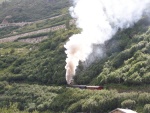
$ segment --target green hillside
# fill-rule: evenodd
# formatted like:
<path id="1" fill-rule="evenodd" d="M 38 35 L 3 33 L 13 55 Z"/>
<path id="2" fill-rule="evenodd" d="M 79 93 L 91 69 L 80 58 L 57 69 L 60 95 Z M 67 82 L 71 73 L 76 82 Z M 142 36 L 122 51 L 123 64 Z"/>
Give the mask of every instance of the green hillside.
<path id="1" fill-rule="evenodd" d="M 149 69 L 150 71 L 150 54 L 150 26 L 149 19 L 145 16 L 135 25 L 133 27 L 126 30 L 120 31 L 110 40 L 105 43 L 106 50 L 106 57 L 101 60 L 98 62 L 90 66 L 87 70 L 87 71 L 79 73 L 79 74 L 76 78 L 79 84 L 91 83 L 90 82 L 92 78 L 93 80 L 92 84 L 93 83 L 98 85 L 102 84 L 115 83 L 119 84 L 122 83 L 128 85 L 132 85 L 149 84 L 150 76 Z"/>
<path id="2" fill-rule="evenodd" d="M 130 28 L 118 31 L 116 35 L 111 39 L 104 43 L 104 47 L 105 57 L 99 58 L 88 67 L 84 67 L 81 62 L 79 66 L 78 65 L 77 73 L 74 79 L 76 84 L 93 85 L 100 85 L 104 86 L 104 90 L 91 90 L 74 88 L 68 87 L 65 78 L 65 61 L 66 57 L 64 45 L 71 35 L 82 32 L 73 25 L 68 25 L 69 16 L 67 17 L 63 17 L 48 21 L 49 25 L 45 21 L 41 22 L 39 29 L 65 24 L 67 28 L 65 29 L 59 29 L 55 31 L 50 31 L 45 33 L 37 34 L 20 38 L 14 42 L 0 43 L 0 113 L 66 113 L 88 112 L 93 113 L 106 113 L 117 108 L 127 108 L 132 109 L 140 113 L 149 113 L 150 109 L 150 22 L 148 17 L 144 16 L 140 21 Z M 0 15 L 8 14 L 11 13 L 12 8 L 16 7 L 18 3 L 24 13 L 15 12 L 11 21 L 30 21 L 50 17 L 56 14 L 64 14 L 69 4 L 68 0 L 47 0 L 43 1 L 39 0 L 19 0 L 13 0 L 7 4 L 11 4 L 12 7 L 0 10 Z M 31 43 L 19 42 L 20 39 L 36 39 L 43 36 L 47 36 L 48 38 L 38 43 Z M 27 32 L 38 29 L 38 27 L 32 29 L 35 23 L 31 25 L 25 26 L 21 28 L 15 28 L 18 33 Z M 32 11 L 41 11 L 41 13 L 35 16 Z M 23 7 L 22 5 L 28 6 L 29 8 Z M 36 4 L 40 4 L 38 9 Z M 26 13 L 25 18 L 22 14 Z M 45 7 L 40 6 L 42 3 Z M 22 15 L 20 19 L 18 15 Z M 31 11 L 26 10 L 30 8 Z M 49 13 L 42 13 L 49 11 Z"/>
<path id="3" fill-rule="evenodd" d="M 106 43 L 106 50 L 107 56 L 99 61 L 90 65 L 87 69 L 83 69 L 82 65 L 80 65 L 75 80 L 76 83 L 81 84 L 103 85 L 107 89 L 102 91 L 94 91 L 68 88 L 63 85 L 66 85 L 65 76 L 65 68 L 64 70 L 66 56 L 64 52 L 65 50 L 63 46 L 69 37 L 74 33 L 81 32 L 73 26 L 72 26 L 70 30 L 59 30 L 55 32 L 49 32 L 49 38 L 41 43 L 35 44 L 30 44 L 22 43 L 18 42 L 6 43 L 1 44 L 0 72 L 1 102 L 1 107 L 4 107 L 10 104 L 10 102 L 17 103 L 18 108 L 18 109 L 22 110 L 32 111 L 36 110 L 35 112 L 41 111 L 44 112 L 63 112 L 61 111 L 73 113 L 81 111 L 90 111 L 93 113 L 98 113 L 99 111 L 105 113 L 119 107 L 129 108 L 137 110 L 139 113 L 143 113 L 143 108 L 147 110 L 150 102 L 149 98 L 150 93 L 149 80 L 149 38 L 149 25 L 142 22 L 148 20 L 145 17 L 144 20 L 142 20 L 132 28 L 123 31 L 117 32 L 119 33 Z M 113 46 L 114 41 L 117 45 Z M 132 66 L 128 69 L 127 66 Z M 9 108 L 12 109 L 17 109 L 17 108 Z M 3 108 L 2 109 L 8 110 L 7 109 Z"/>
<path id="4" fill-rule="evenodd" d="M 1 44 L 2 49 L 1 52 L 1 61 L 0 72 L 1 74 L 0 79 L 2 80 L 6 80 L 11 82 L 16 81 L 26 81 L 42 83 L 47 84 L 65 84 L 65 72 L 64 68 L 65 64 L 65 60 L 66 56 L 64 52 L 65 51 L 64 47 L 65 41 L 74 33 L 79 31 L 75 29 L 72 29 L 67 31 L 63 30 L 58 31 L 49 33 L 49 38 L 41 43 L 33 45 L 27 44 L 23 44 L 18 42 L 12 43 L 7 43 Z M 18 53 L 18 49 L 20 50 Z"/>
<path id="5" fill-rule="evenodd" d="M 0 5 L 0 22 L 7 16 L 11 16 L 12 18 L 7 19 L 11 22 L 23 22 L 34 21 L 38 19 L 43 19 L 58 15 L 65 13 L 67 13 L 68 9 L 67 7 L 69 6 L 69 1 L 67 0 L 10 0 L 6 1 L 3 1 Z"/>

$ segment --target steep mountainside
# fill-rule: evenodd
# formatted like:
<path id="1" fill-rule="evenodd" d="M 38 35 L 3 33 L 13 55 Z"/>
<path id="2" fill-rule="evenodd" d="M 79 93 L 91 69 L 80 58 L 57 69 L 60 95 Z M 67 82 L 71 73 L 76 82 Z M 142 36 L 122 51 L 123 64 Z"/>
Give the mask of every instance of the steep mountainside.
<path id="1" fill-rule="evenodd" d="M 65 61 L 66 57 L 64 45 L 68 40 L 70 36 L 81 32 L 81 29 L 77 29 L 74 25 L 70 25 L 68 17 L 63 17 L 53 20 L 45 21 L 37 24 L 41 25 L 40 29 L 46 28 L 48 24 L 54 26 L 65 24 L 65 29 L 58 29 L 54 31 L 49 31 L 43 34 L 34 34 L 30 36 L 22 37 L 24 39 L 36 39 L 43 36 L 47 37 L 46 39 L 37 43 L 33 43 L 19 42 L 19 39 L 14 41 L 15 42 L 0 43 L 0 112 L 10 113 L 26 113 L 30 112 L 37 113 L 60 113 L 64 112 L 71 113 L 83 112 L 98 113 L 107 113 L 118 107 L 133 109 L 139 113 L 149 113 L 150 109 L 150 36 L 150 19 L 146 16 L 144 16 L 140 21 L 130 28 L 118 31 L 116 35 L 111 39 L 105 42 L 105 44 L 100 46 L 104 48 L 104 57 L 96 56 L 96 61 L 92 62 L 91 65 L 85 66 L 85 64 L 89 64 L 90 59 L 83 63 L 78 66 L 77 73 L 74 79 L 76 84 L 93 85 L 103 85 L 105 89 L 100 91 L 74 88 L 68 87 L 65 78 Z M 5 2 L 0 6 L 4 5 L 0 12 L 0 17 L 4 17 L 10 13 L 14 8 L 14 12 L 10 21 L 29 21 L 48 17 L 66 11 L 69 3 L 67 0 L 47 0 L 43 1 L 39 0 L 12 0 L 12 2 Z M 21 28 L 19 28 L 20 32 L 26 30 L 26 32 L 30 31 L 35 24 Z M 8 8 L 3 7 L 11 4 L 15 4 Z M 16 3 L 20 9 L 16 8 Z M 45 13 L 45 11 L 50 11 L 50 13 Z M 36 11 L 40 12 L 41 14 L 36 13 Z M 43 4 L 45 7 L 39 6 Z"/>
<path id="2" fill-rule="evenodd" d="M 78 83 L 82 84 L 90 82 L 93 77 L 95 81 L 91 83 L 95 83 L 97 84 L 118 83 L 124 83 L 129 85 L 134 84 L 134 85 L 141 84 L 149 84 L 149 78 L 150 78 L 149 74 L 150 64 L 149 66 L 150 60 L 150 36 L 149 32 L 150 32 L 149 22 L 149 18 L 145 16 L 135 25 L 133 27 L 126 30 L 120 31 L 110 40 L 105 43 L 106 49 L 106 57 L 102 58 L 99 62 L 94 64 L 90 66 L 86 73 L 81 71 L 81 76 L 80 74 L 76 77 L 79 82 Z M 95 80 L 94 76 L 95 77 L 97 78 Z M 84 80 L 86 81 L 81 81 Z"/>
<path id="3" fill-rule="evenodd" d="M 10 1 L 5 1 L 0 4 L 0 24 L 4 18 L 8 18 L 7 20 L 10 22 L 23 22 L 34 21 L 38 19 L 42 19 L 47 18 L 58 15 L 65 13 L 67 13 L 69 5 L 69 1 L 67 0 L 8 0 Z"/>

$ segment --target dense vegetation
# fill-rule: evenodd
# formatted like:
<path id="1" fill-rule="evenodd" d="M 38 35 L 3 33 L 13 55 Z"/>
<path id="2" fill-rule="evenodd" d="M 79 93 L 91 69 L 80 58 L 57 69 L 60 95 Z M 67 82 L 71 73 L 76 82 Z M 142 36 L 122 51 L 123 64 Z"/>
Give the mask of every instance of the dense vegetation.
<path id="1" fill-rule="evenodd" d="M 60 87 L 48 86 L 33 84 L 35 85 L 23 84 L 15 84 L 17 83 L 12 84 L 8 84 L 8 82 L 4 81 L 0 83 L 0 88 L 1 86 L 0 94 L 2 95 L 0 98 L 1 102 L 0 105 L 2 108 L 0 111 L 5 108 L 6 104 L 8 106 L 12 105 L 10 102 L 16 103 L 18 109 L 21 110 L 35 111 L 36 109 L 36 112 L 40 111 L 40 112 L 44 111 L 48 113 L 49 112 L 60 112 L 74 113 L 84 111 L 82 112 L 101 113 L 108 113 L 108 111 L 112 110 L 118 107 L 127 108 L 133 109 L 143 113 L 143 107 L 145 111 L 149 109 L 150 97 L 150 93 L 145 92 L 143 93 L 134 92 L 126 93 L 119 93 L 115 90 L 105 90 L 99 91 L 76 89 L 64 87 Z M 150 112 L 146 112 L 144 113 L 148 113 Z"/>
<path id="2" fill-rule="evenodd" d="M 8 20 L 11 22 L 16 22 L 29 21 L 33 21 L 38 19 L 42 19 L 58 15 L 62 14 L 67 13 L 69 5 L 69 1 L 67 0 L 10 0 L 8 1 L 4 0 L 0 5 L 0 22 L 7 16 L 11 16 L 13 17 Z"/>
<path id="3" fill-rule="evenodd" d="M 118 107 L 132 109 L 140 113 L 149 113 L 150 109 L 150 37 L 150 22 L 148 17 L 144 16 L 138 23 L 131 28 L 120 31 L 111 39 L 107 41 L 104 45 L 99 45 L 104 47 L 105 57 L 97 57 L 97 60 L 90 65 L 84 67 L 81 62 L 77 70 L 77 76 L 75 76 L 75 83 L 80 84 L 103 85 L 105 89 L 100 91 L 94 90 L 84 90 L 75 88 L 71 88 L 66 85 L 65 74 L 65 61 L 66 57 L 65 52 L 64 45 L 70 36 L 81 31 L 73 25 L 68 25 L 67 28 L 56 31 L 39 34 L 35 34 L 31 36 L 22 37 L 22 39 L 32 39 L 43 36 L 48 36 L 48 39 L 36 44 L 31 44 L 15 41 L 16 42 L 2 43 L 0 45 L 0 112 L 10 113 L 26 113 L 30 112 L 37 113 L 60 113 L 64 112 L 71 113 L 81 112 L 100 113 L 106 113 Z M 21 8 L 19 13 L 17 8 L 12 14 L 21 16 L 13 16 L 13 21 L 22 21 L 26 20 L 29 21 L 49 17 L 55 14 L 66 11 L 68 4 L 68 0 L 46 0 L 42 2 L 40 0 L 34 1 L 36 0 L 22 0 L 20 3 L 19 0 L 12 0 L 15 2 L 3 2 L 0 7 L 3 5 L 3 10 L 0 11 L 3 15 L 3 11 L 12 10 L 15 6 L 16 2 Z M 53 26 L 69 23 L 69 16 L 62 17 L 52 20 L 47 20 L 39 23 L 35 23 L 21 28 L 20 29 L 14 28 L 3 29 L 1 32 L 5 34 L 12 30 L 17 29 L 16 32 L 21 33 Z M 41 14 L 37 15 L 33 15 L 29 18 L 23 17 L 32 14 L 32 9 L 33 7 L 35 12 L 40 10 Z M 36 4 L 46 5 L 47 8 L 42 9 L 42 6 L 36 8 Z M 52 8 L 48 14 L 42 13 L 50 9 L 48 8 Z M 26 5 L 30 4 L 28 9 L 22 5 Z M 53 9 L 57 12 L 52 13 Z M 88 59 L 85 63 L 89 64 Z M 10 8 L 4 8 L 8 5 Z M 9 4 L 15 4 L 10 6 Z"/>
<path id="4" fill-rule="evenodd" d="M 18 35 L 21 34 L 31 32 L 40 30 L 53 27 L 61 25 L 67 25 L 68 22 L 70 22 L 70 16 L 67 14 L 63 15 L 60 15 L 60 18 L 59 16 L 56 18 L 52 19 L 48 19 L 36 21 L 30 24 L 26 24 L 26 25 L 22 27 L 16 26 L 10 26 L 2 28 L 0 28 L 0 38 L 4 38 L 10 36 L 14 36 L 18 34 Z"/>
<path id="5" fill-rule="evenodd" d="M 10 102 L 17 103 L 18 109 L 22 110 L 33 111 L 62 112 L 62 111 L 70 113 L 82 111 L 86 112 L 89 111 L 93 113 L 101 112 L 105 113 L 118 107 L 134 109 L 140 112 L 147 111 L 149 108 L 149 94 L 150 90 L 149 87 L 145 87 L 144 84 L 149 84 L 149 44 L 149 28 L 148 23 L 145 27 L 142 22 L 143 28 L 143 32 L 139 32 L 138 26 L 142 24 L 140 22 L 132 28 L 120 32 L 112 39 L 106 43 L 106 52 L 107 56 L 99 61 L 90 65 L 89 67 L 85 68 L 80 64 L 78 71 L 78 75 L 75 79 L 75 82 L 82 84 L 86 83 L 87 84 L 106 84 L 106 88 L 107 89 L 117 89 L 117 86 L 113 87 L 113 85 L 107 85 L 109 83 L 121 84 L 123 83 L 127 85 L 142 85 L 141 88 L 131 89 L 127 87 L 122 90 L 118 88 L 118 90 L 122 93 L 112 90 L 95 91 L 75 89 L 62 87 L 44 86 L 42 85 L 64 85 L 66 84 L 65 77 L 65 71 L 64 69 L 66 56 L 64 52 L 65 51 L 63 45 L 72 34 L 81 32 L 73 26 L 66 30 L 61 30 L 54 32 L 49 32 L 48 34 L 49 38 L 46 40 L 38 44 L 26 44 L 18 42 L 10 43 L 5 43 L 0 45 L 1 51 L 0 65 L 1 95 L 1 105 L 2 109 L 5 109 L 6 105 L 9 106 Z M 117 45 L 115 48 L 112 44 L 114 41 Z M 127 68 L 125 67 L 132 64 L 132 68 Z M 124 93 L 126 90 L 135 92 Z M 139 93 L 138 91 L 143 91 L 143 93 Z M 117 73 L 118 71 L 122 71 L 118 74 Z M 138 71 L 143 70 L 141 73 Z M 132 35 L 132 38 L 128 37 Z M 130 69 L 125 71 L 124 69 Z M 133 76 L 134 73 L 137 76 Z M 43 84 L 41 85 L 36 85 L 38 84 Z M 140 27 L 140 31 L 142 30 Z M 121 43 L 125 43 L 124 45 Z M 119 49 L 116 47 L 120 47 Z"/>
<path id="6" fill-rule="evenodd" d="M 131 29 L 132 30 L 125 31 L 123 35 L 121 33 L 120 37 L 117 35 L 118 38 L 124 38 L 117 43 L 121 43 L 119 45 L 123 46 L 125 47 L 120 47 L 122 51 L 116 54 L 117 55 L 112 55 L 104 65 L 103 70 L 99 75 L 97 78 L 99 83 L 124 83 L 130 85 L 139 85 L 145 83 L 145 84 L 149 84 L 150 82 L 150 41 L 150 34 L 149 24 L 146 24 L 149 26 L 141 26 L 139 21 L 139 24 L 135 25 L 135 28 Z M 139 25 L 140 25 L 140 28 L 137 28 Z M 127 31 L 128 33 L 128 34 L 126 33 Z M 140 29 L 140 33 L 139 30 L 139 29 Z"/>
<path id="7" fill-rule="evenodd" d="M 113 38 L 105 43 L 106 49 L 106 57 L 102 59 L 98 62 L 97 60 L 96 63 L 92 65 L 80 75 L 80 74 L 76 77 L 79 81 L 78 83 L 82 84 L 89 83 L 93 77 L 94 76 L 95 77 L 92 83 L 99 85 L 102 84 L 115 83 L 120 84 L 118 83 L 123 83 L 128 85 L 132 85 L 149 84 L 150 76 L 149 69 L 150 71 L 150 34 L 149 21 L 147 17 L 146 17 L 141 20 L 132 28 L 118 32 Z"/>
<path id="8" fill-rule="evenodd" d="M 23 27 L 15 26 L 10 26 L 2 28 L 0 28 L 0 38 L 3 38 L 7 36 L 11 36 L 13 35 L 25 33 L 51 27 L 56 26 L 63 25 L 61 24 L 66 24 L 66 22 L 70 20 L 70 17 L 68 13 L 69 1 L 67 0 L 43 0 L 45 1 L 41 0 L 11 0 L 7 1 L 3 1 L 0 5 L 0 23 L 6 18 L 7 21 L 11 23 L 20 22 L 31 22 L 32 20 L 32 23 L 28 23 L 24 26 Z M 59 16 L 56 18 L 52 18 L 56 16 Z"/>
<path id="9" fill-rule="evenodd" d="M 12 31 L 16 30 L 20 27 L 14 26 L 10 26 L 8 27 L 0 28 L 0 37 L 7 35 L 11 33 L 12 33 Z"/>
<path id="10" fill-rule="evenodd" d="M 4 69 L 8 71 L 2 71 L 1 73 L 0 80 L 6 80 L 11 82 L 18 81 L 22 81 L 20 80 L 26 81 L 42 83 L 47 84 L 64 84 L 66 83 L 65 78 L 65 69 L 64 71 L 65 64 L 65 60 L 66 56 L 64 52 L 65 51 L 64 46 L 63 46 L 66 40 L 74 33 L 79 31 L 73 27 L 72 28 L 71 30 L 62 30 L 54 32 L 50 32 L 48 40 L 43 41 L 43 42 L 36 45 L 29 45 L 17 43 L 17 42 L 13 44 L 12 45 L 7 43 L 2 45 L 1 45 L 3 53 L 1 57 L 1 65 L 0 69 L 4 70 Z M 17 49 L 20 48 L 20 50 L 26 51 L 27 54 L 23 53 L 26 55 L 20 57 L 20 54 L 16 55 Z M 19 47 L 16 45 L 20 45 Z"/>
<path id="11" fill-rule="evenodd" d="M 61 25 L 66 24 L 66 22 L 70 20 L 69 14 L 68 16 L 66 13 L 66 15 L 58 17 L 59 18 L 52 19 L 48 19 L 44 21 L 39 22 L 41 21 L 37 22 L 33 23 L 34 24 L 27 25 L 19 29 L 13 31 L 15 32 L 21 34 L 19 33 L 24 33 L 38 30 L 46 28 L 48 28 Z"/>

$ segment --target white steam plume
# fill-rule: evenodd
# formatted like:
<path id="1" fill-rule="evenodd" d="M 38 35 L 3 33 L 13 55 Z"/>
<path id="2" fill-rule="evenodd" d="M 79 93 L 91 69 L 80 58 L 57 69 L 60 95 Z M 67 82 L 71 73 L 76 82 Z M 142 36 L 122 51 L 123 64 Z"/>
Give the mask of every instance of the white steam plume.
<path id="1" fill-rule="evenodd" d="M 66 69 L 66 80 L 69 85 L 75 74 L 76 67 L 78 66 L 79 61 L 85 61 L 88 57 L 88 56 L 92 51 L 92 45 L 95 44 L 102 44 L 107 40 L 111 38 L 117 31 L 119 29 L 127 28 L 131 26 L 135 23 L 141 18 L 144 11 L 147 6 L 150 2 L 150 0 L 73 0 L 73 4 L 75 5 L 70 8 L 70 11 L 73 18 L 77 19 L 76 24 L 78 28 L 82 28 L 82 32 L 80 34 L 76 34 L 72 36 L 65 46 L 66 50 L 67 57 L 66 62 L 67 63 L 65 67 Z"/>

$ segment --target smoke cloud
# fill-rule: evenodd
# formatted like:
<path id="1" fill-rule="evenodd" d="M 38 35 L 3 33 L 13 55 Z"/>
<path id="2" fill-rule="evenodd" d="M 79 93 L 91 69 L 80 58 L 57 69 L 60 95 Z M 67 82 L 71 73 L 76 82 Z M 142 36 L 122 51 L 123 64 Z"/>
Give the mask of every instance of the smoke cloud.
<path id="1" fill-rule="evenodd" d="M 108 40 L 116 33 L 118 29 L 123 29 L 131 27 L 135 23 L 141 18 L 143 13 L 147 7 L 147 6 L 150 2 L 150 0 L 73 0 L 73 5 L 70 9 L 71 16 L 77 20 L 76 25 L 77 27 L 82 29 L 82 31 L 80 34 L 76 34 L 69 38 L 69 40 L 64 47 L 66 48 L 66 52 L 67 56 L 65 70 L 66 68 L 66 80 L 68 84 L 70 84 L 72 80 L 79 62 L 80 61 L 82 62 L 86 60 L 91 53 L 92 51 L 92 46 L 98 44 L 102 44 L 107 40 Z"/>

